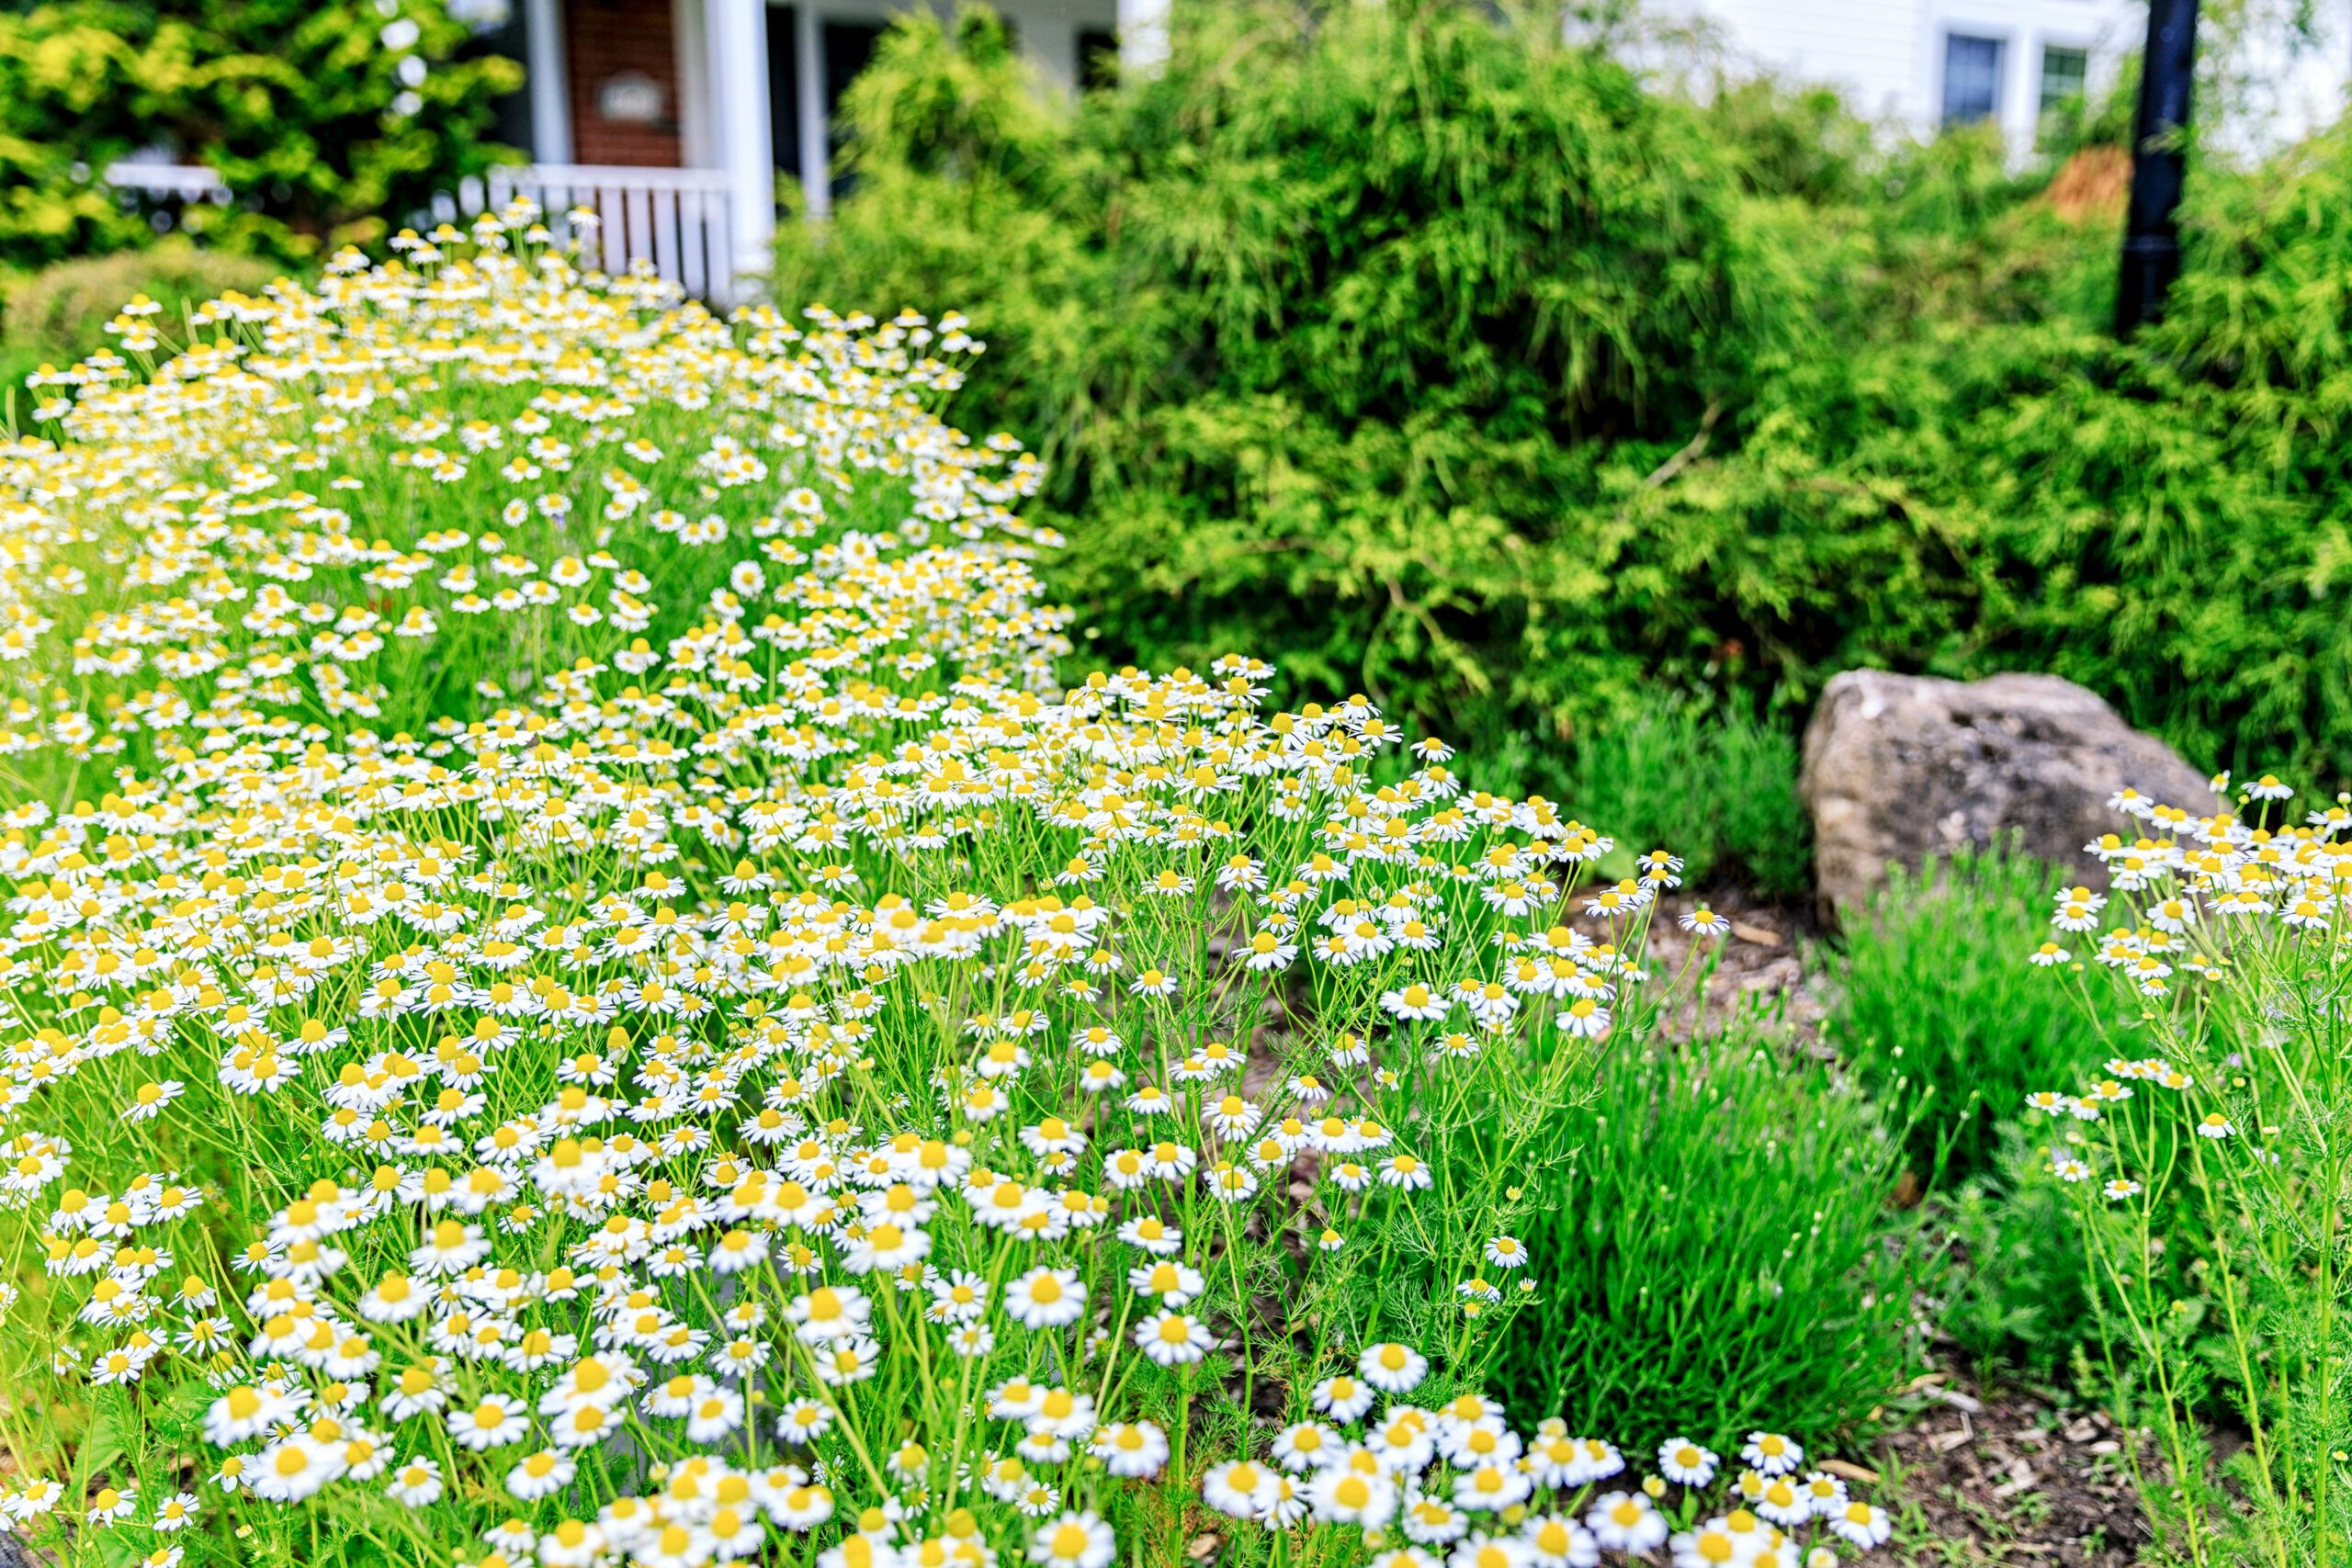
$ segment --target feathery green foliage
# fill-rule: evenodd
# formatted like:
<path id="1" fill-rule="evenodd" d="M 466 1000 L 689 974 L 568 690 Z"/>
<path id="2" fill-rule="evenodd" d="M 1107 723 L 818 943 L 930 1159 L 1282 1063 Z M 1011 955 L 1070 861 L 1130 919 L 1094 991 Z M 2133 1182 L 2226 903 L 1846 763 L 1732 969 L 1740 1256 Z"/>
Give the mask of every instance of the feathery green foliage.
<path id="1" fill-rule="evenodd" d="M 1923 1176 L 1942 1161 L 1955 1178 L 1991 1170 L 2000 1125 L 2022 1118 L 2026 1093 L 2054 1078 L 2069 1080 L 2127 1045 L 2105 1037 L 2112 1009 L 2084 1011 L 2078 986 L 2058 986 L 2025 962 L 2043 937 L 2056 874 L 2037 862 L 2007 853 L 1962 848 L 1952 859 L 1916 874 L 1898 868 L 1847 937 L 1838 973 L 1839 992 L 1830 1021 L 1835 1041 L 1872 1092 L 1887 1098 L 1932 1090 L 1935 1101 L 1915 1125 L 1910 1154 Z"/>
<path id="2" fill-rule="evenodd" d="M 1683 856 L 1688 879 L 1697 886 L 1728 875 L 1769 897 L 1794 899 L 1804 896 L 1811 881 L 1811 828 L 1797 793 L 1798 749 L 1787 730 L 1758 720 L 1734 705 L 1715 712 L 1688 702 L 1666 701 L 1589 730 L 1577 749 L 1568 799 L 1616 827 L 1624 858 L 1619 874 L 1632 874 L 1634 846 L 1672 843 Z"/>
<path id="3" fill-rule="evenodd" d="M 1596 613 L 1638 614 L 1656 586 L 1611 565 L 1641 541 L 1600 498 L 1602 457 L 1623 447 L 1665 460 L 1743 377 L 1742 361 L 1804 317 L 1781 294 L 1803 278 L 1742 262 L 1762 238 L 1730 198 L 1731 159 L 1705 127 L 1602 56 L 1503 35 L 1467 9 L 1335 7 L 1304 33 L 1293 16 L 1246 7 L 1196 15 L 1167 72 L 1063 123 L 990 107 L 1023 89 L 1000 28 L 971 12 L 949 33 L 921 17 L 902 24 L 850 98 L 861 187 L 829 228 L 786 240 L 778 294 L 895 310 L 899 293 L 968 301 L 992 347 L 974 380 L 989 415 L 1034 437 L 1061 476 L 1055 500 L 1086 520 L 1073 586 L 1114 645 L 1190 659 L 1259 634 L 1278 639 L 1292 676 L 1311 690 L 1358 689 L 1419 711 L 1596 713 L 1595 691 L 1628 705 L 1656 651 L 1699 669 L 1714 656 L 1661 620 L 1634 658 L 1598 633 Z M 951 133 L 936 107 L 951 95 L 965 111 Z"/>
<path id="4" fill-rule="evenodd" d="M 901 22 L 847 101 L 857 190 L 820 231 L 786 227 L 777 293 L 887 312 L 913 299 L 958 300 L 993 347 L 972 382 L 975 413 L 1033 440 L 1056 465 L 1050 499 L 1078 543 L 1064 580 L 1095 611 L 1092 652 L 1193 661 L 1234 646 L 1268 649 L 1303 694 L 1359 689 L 1488 749 L 1505 732 L 1562 753 L 1657 688 L 1741 690 L 1776 714 L 1800 707 L 1836 670 L 1862 663 L 1963 676 L 2031 667 L 2081 680 L 2195 755 L 2352 777 L 2352 549 L 2339 453 L 2352 239 L 2352 133 L 2332 132 L 2253 173 L 2200 166 L 2191 187 L 2189 265 L 2168 324 L 2123 347 L 2107 334 L 2115 233 L 2099 210 L 2069 218 L 1984 135 L 1879 151 L 1828 98 L 1750 86 L 1695 106 L 1647 84 L 1604 49 L 1564 45 L 1550 20 L 1432 0 L 1386 5 L 1180 6 L 1167 68 L 1058 113 L 1033 97 L 1000 26 L 982 13 Z"/>
<path id="5" fill-rule="evenodd" d="M 2068 1196 L 2045 1173 L 2049 1158 L 2012 1120 L 2006 1122 L 1989 1175 L 1962 1181 L 1950 1198 L 1929 1200 L 1956 1255 L 1936 1319 L 1981 1380 L 2006 1374 L 2042 1386 L 2065 1386 L 2100 1348 L 2095 1312 Z"/>

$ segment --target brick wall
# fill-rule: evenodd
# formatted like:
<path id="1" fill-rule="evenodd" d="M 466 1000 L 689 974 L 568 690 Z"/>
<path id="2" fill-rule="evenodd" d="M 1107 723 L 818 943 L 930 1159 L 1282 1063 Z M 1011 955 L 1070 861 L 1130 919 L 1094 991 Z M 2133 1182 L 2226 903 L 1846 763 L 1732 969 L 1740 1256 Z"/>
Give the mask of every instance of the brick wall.
<path id="1" fill-rule="evenodd" d="M 683 161 L 678 125 L 678 81 L 671 0 L 567 0 L 565 6 L 566 43 L 576 160 L 583 164 L 676 166 Z M 664 98 L 662 120 L 650 124 L 605 120 L 597 112 L 598 90 L 606 81 L 626 71 L 640 73 L 661 85 Z"/>

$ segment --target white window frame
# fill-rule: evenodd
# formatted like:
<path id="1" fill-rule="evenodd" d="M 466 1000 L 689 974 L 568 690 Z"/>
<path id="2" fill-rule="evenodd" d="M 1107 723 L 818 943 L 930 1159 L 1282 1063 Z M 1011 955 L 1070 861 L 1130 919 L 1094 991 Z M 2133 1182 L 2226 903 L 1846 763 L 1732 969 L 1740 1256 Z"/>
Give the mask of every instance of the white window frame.
<path id="1" fill-rule="evenodd" d="M 1995 79 L 1994 100 L 1984 119 L 1996 125 L 2007 127 L 2014 99 L 2018 37 L 2015 28 L 1974 20 L 1963 15 L 1939 17 L 1936 28 L 1935 90 L 1932 101 L 1934 122 L 1939 131 L 1959 123 L 1947 115 L 1951 42 L 1955 38 L 1997 44 L 2001 55 Z"/>
<path id="2" fill-rule="evenodd" d="M 2047 51 L 2052 48 L 2078 51 L 2084 56 L 2085 69 L 2083 93 L 2087 99 L 2096 90 L 2099 61 L 2098 41 L 2090 35 L 2071 30 L 2052 30 L 2037 33 L 2032 39 L 2033 72 L 2030 96 L 2037 127 L 2043 110 L 2042 101 Z"/>

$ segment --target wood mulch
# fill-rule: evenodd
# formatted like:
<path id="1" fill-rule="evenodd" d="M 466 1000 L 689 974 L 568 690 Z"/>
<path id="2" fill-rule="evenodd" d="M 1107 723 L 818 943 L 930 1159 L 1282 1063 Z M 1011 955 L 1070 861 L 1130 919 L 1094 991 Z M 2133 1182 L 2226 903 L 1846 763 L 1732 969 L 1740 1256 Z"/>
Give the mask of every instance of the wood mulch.
<path id="1" fill-rule="evenodd" d="M 1917 1416 L 1878 1439 L 1877 1453 L 1885 1485 L 1873 1495 L 1897 1517 L 1894 1553 L 1905 1564 L 2032 1564 L 2043 1568 L 2132 1568 L 2149 1539 L 2119 1430 L 2103 1412 L 2071 1408 L 2030 1391 L 1974 1388 L 1962 1381 L 1934 1375 L 1916 1385 L 1920 1403 Z"/>

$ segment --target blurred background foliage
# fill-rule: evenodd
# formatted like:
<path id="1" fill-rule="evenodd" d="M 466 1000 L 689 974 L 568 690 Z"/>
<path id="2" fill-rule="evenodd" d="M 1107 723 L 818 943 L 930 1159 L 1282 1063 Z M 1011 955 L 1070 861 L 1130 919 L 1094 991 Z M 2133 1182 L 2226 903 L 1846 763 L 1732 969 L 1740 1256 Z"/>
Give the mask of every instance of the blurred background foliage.
<path id="1" fill-rule="evenodd" d="M 43 366 L 65 367 L 109 342 L 106 327 L 136 295 L 144 294 L 161 305 L 162 328 L 174 343 L 187 336 L 181 324 L 195 307 L 232 291 L 255 295 L 284 270 L 266 259 L 228 250 L 199 248 L 181 236 L 170 236 L 147 248 L 62 262 L 11 279 L 0 274 L 0 399 L 16 394 L 21 418 L 27 404 L 22 378 Z"/>
<path id="2" fill-rule="evenodd" d="M 439 193 L 507 154 L 487 141 L 496 96 L 521 85 L 517 62 L 468 47 L 475 32 L 433 0 L 53 0 L 27 7 L 0 5 L 0 267 L 17 272 L 150 244 L 160 231 L 153 204 L 129 200 L 105 184 L 104 171 L 121 159 L 158 159 L 209 167 L 238 197 L 224 206 L 198 200 L 171 214 L 171 226 L 215 248 L 298 262 L 322 257 L 340 243 L 381 242 Z"/>
<path id="3" fill-rule="evenodd" d="M 2256 169 L 2201 163 L 2190 183 L 2189 263 L 2168 322 L 2124 346 L 2110 335 L 2124 104 L 2088 104 L 2052 118 L 2043 156 L 2018 168 L 1990 133 L 1878 139 L 1827 95 L 1761 84 L 1663 92 L 1601 43 L 1562 43 L 1553 20 L 1430 0 L 1374 6 L 1244 2 L 1180 9 L 1166 68 L 1063 107 L 1035 92 L 1000 22 L 982 9 L 899 22 L 846 101 L 853 193 L 824 226 L 784 226 L 776 297 L 887 313 L 910 303 L 964 309 L 989 344 L 962 406 L 967 422 L 1017 432 L 1054 464 L 1050 502 L 1075 541 L 1058 578 L 1091 612 L 1089 657 L 1172 664 L 1245 647 L 1278 660 L 1296 696 L 1358 690 L 1474 749 L 1518 749 L 1530 785 L 1563 787 L 1582 745 L 1658 698 L 1792 724 L 1830 673 L 1858 664 L 1965 676 L 2017 667 L 2067 675 L 2200 760 L 2352 776 L 2352 489 L 2343 484 L 2352 257 L 2352 134 L 2331 130 Z"/>

